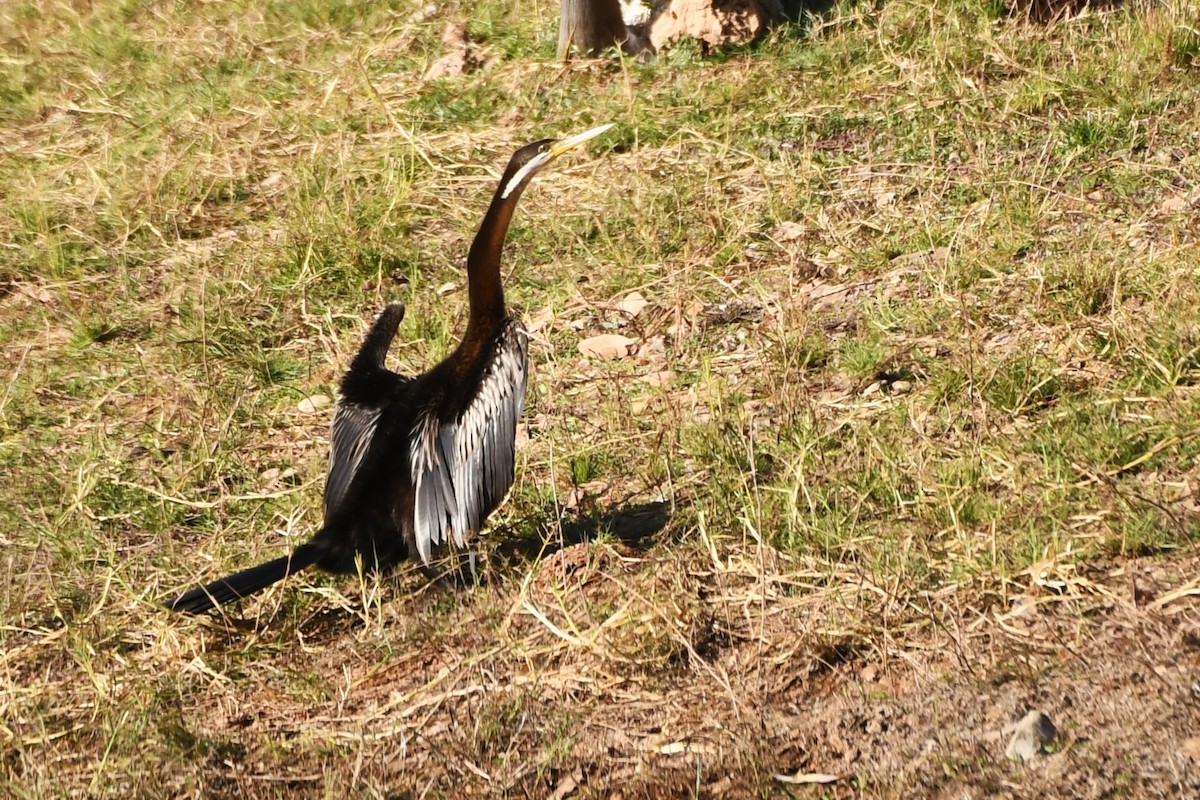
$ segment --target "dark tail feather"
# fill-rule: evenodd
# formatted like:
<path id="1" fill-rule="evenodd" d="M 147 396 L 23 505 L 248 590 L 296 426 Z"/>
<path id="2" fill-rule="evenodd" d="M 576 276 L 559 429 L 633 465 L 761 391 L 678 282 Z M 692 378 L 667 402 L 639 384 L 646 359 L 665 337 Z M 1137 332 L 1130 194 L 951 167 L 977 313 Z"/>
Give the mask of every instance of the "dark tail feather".
<path id="1" fill-rule="evenodd" d="M 384 369 L 386 355 L 405 313 L 405 305 L 398 303 L 390 303 L 378 316 L 351 364 L 350 369 L 357 372 L 370 373 Z"/>
<path id="2" fill-rule="evenodd" d="M 193 614 L 200 614 L 213 608 L 253 594 L 315 563 L 319 556 L 318 549 L 311 543 L 306 543 L 297 548 L 292 554 L 228 576 L 197 589 L 188 592 L 167 603 L 166 607 L 175 611 Z"/>

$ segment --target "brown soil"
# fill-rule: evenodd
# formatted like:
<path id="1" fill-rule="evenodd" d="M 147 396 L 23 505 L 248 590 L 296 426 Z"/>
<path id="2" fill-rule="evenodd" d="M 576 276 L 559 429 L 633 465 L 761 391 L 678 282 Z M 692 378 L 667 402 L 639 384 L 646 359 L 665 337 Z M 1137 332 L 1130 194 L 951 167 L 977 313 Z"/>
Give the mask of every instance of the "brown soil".
<path id="1" fill-rule="evenodd" d="M 322 773 L 309 751 L 314 740 L 359 755 L 370 784 L 409 787 L 412 796 L 659 797 L 687 796 L 972 797 L 1200 797 L 1197 737 L 1200 731 L 1200 556 L 1130 561 L 1085 573 L 1048 563 L 998 592 L 975 592 L 952 586 L 933 596 L 899 598 L 894 591 L 845 575 L 821 576 L 759 554 L 758 561 L 684 568 L 617 546 L 583 544 L 555 554 L 522 587 L 490 587 L 450 612 L 444 633 L 417 643 L 436 618 L 443 595 L 429 591 L 384 627 L 389 657 L 366 651 L 351 617 L 303 621 L 298 632 L 310 648 L 280 656 L 288 670 L 326 675 L 325 700 L 271 688 L 270 668 L 256 681 L 212 682 L 196 719 L 203 735 L 234 745 L 239 757 L 209 771 L 204 781 L 258 796 L 268 775 L 275 790 L 292 780 L 302 796 L 314 788 L 296 777 Z M 1005 758 L 1008 729 L 1030 709 L 1043 709 L 1059 728 L 1058 742 L 1027 765 Z M 838 620 L 861 615 L 873 608 L 877 629 L 842 630 Z M 793 592 L 821 580 L 829 585 L 817 592 Z M 817 788 L 795 782 L 830 780 Z"/>

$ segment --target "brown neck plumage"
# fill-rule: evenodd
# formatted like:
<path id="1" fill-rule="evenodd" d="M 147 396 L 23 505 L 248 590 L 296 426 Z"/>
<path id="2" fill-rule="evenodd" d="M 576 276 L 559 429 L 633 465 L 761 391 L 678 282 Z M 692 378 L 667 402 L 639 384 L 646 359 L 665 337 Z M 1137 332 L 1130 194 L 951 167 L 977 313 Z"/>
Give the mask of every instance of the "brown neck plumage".
<path id="1" fill-rule="evenodd" d="M 486 335 L 493 326 L 504 318 L 506 314 L 500 266 L 502 251 L 509 226 L 521 192 L 519 188 L 502 198 L 499 190 L 490 206 L 468 253 L 467 264 L 469 299 L 469 319 L 467 337 L 476 334 Z"/>

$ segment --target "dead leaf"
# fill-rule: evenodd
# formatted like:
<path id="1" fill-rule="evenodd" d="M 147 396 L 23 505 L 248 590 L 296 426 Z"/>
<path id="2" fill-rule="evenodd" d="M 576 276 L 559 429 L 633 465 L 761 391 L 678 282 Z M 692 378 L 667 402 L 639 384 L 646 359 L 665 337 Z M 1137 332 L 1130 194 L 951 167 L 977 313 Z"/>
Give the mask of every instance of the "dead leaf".
<path id="1" fill-rule="evenodd" d="M 682 740 L 665 744 L 656 748 L 657 752 L 666 755 L 672 755 L 685 753 L 694 754 L 711 754 L 716 752 L 716 748 L 711 744 Z"/>
<path id="2" fill-rule="evenodd" d="M 1183 208 L 1188 205 L 1188 201 L 1186 197 L 1182 195 L 1174 195 L 1165 199 L 1161 204 L 1159 210 L 1163 214 L 1170 214 Z"/>
<path id="3" fill-rule="evenodd" d="M 629 356 L 637 344 L 637 340 L 615 334 L 603 334 L 583 340 L 579 344 L 579 351 L 586 356 L 596 356 L 602 358 L 621 358 Z"/>
<path id="4" fill-rule="evenodd" d="M 608 483 L 602 480 L 597 480 L 573 486 L 560 498 L 561 506 L 568 510 L 575 510 L 582 505 L 599 497 L 608 489 Z"/>
<path id="5" fill-rule="evenodd" d="M 431 65 L 425 76 L 426 80 L 460 77 L 473 71 L 479 66 L 479 59 L 474 45 L 470 40 L 466 29 L 461 25 L 454 23 L 448 23 L 443 31 L 442 41 L 445 54 Z"/>
<path id="6" fill-rule="evenodd" d="M 649 303 L 641 293 L 635 291 L 628 294 L 615 305 L 617 309 L 627 314 L 631 317 L 636 318 L 645 308 Z"/>
<path id="7" fill-rule="evenodd" d="M 554 317 L 554 311 L 551 306 L 548 305 L 528 318 L 525 324 L 526 329 L 532 333 L 539 333 Z"/>
<path id="8" fill-rule="evenodd" d="M 646 356 L 661 353 L 665 351 L 665 337 L 662 335 L 657 335 L 649 338 L 645 341 L 639 349 L 639 355 Z"/>
<path id="9" fill-rule="evenodd" d="M 451 282 L 443 284 L 436 289 L 436 294 L 439 296 L 443 296 L 452 292 L 459 288 L 457 283 Z"/>
<path id="10" fill-rule="evenodd" d="M 779 223 L 775 228 L 773 237 L 780 241 L 792 241 L 801 238 L 805 233 L 805 226 L 795 222 L 786 221 Z"/>
<path id="11" fill-rule="evenodd" d="M 557 786 L 555 790 L 550 796 L 550 800 L 562 800 L 575 792 L 578 788 L 580 783 L 583 779 L 583 774 L 581 769 L 577 768 L 576 770 L 562 779 Z"/>
<path id="12" fill-rule="evenodd" d="M 283 180 L 284 176 L 282 172 L 277 171 L 270 174 L 259 182 L 256 188 L 259 191 L 266 191 L 276 186 Z"/>

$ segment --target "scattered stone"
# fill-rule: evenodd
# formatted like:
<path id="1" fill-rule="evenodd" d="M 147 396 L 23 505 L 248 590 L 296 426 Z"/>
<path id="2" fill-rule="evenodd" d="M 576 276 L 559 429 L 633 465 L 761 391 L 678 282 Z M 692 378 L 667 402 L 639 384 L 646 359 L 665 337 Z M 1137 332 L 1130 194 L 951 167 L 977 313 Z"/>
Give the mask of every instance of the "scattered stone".
<path id="1" fill-rule="evenodd" d="M 773 778 L 781 783 L 795 785 L 820 785 L 834 783 L 839 779 L 839 775 L 828 773 L 804 773 L 795 775 L 779 774 L 773 774 Z"/>
<path id="2" fill-rule="evenodd" d="M 1010 760 L 1026 762 L 1031 760 L 1053 743 L 1057 736 L 1057 728 L 1047 715 L 1040 711 L 1031 711 L 1016 725 L 1006 750 L 1006 755 Z"/>
<path id="3" fill-rule="evenodd" d="M 1186 739 L 1180 746 L 1179 751 L 1181 755 L 1195 763 L 1200 764 L 1200 735 Z"/>
<path id="4" fill-rule="evenodd" d="M 306 414 L 314 413 L 320 409 L 329 405 L 333 401 L 327 396 L 318 394 L 304 398 L 298 405 L 299 411 Z"/>
<path id="5" fill-rule="evenodd" d="M 661 50 L 663 46 L 679 38 L 689 37 L 699 40 L 704 48 L 717 48 L 729 44 L 745 44 L 762 36 L 772 22 L 782 17 L 782 8 L 778 0 L 671 0 L 650 23 L 649 37 L 654 47 Z"/>

